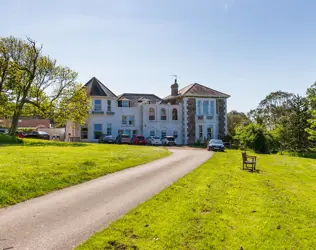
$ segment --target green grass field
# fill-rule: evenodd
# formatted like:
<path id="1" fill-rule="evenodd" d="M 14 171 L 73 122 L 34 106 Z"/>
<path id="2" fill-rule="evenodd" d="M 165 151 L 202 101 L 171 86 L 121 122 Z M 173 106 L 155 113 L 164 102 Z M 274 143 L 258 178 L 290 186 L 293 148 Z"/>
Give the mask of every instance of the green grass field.
<path id="1" fill-rule="evenodd" d="M 105 230 L 96 234 L 77 249 L 198 249 L 303 249 L 315 249 L 316 243 L 316 161 L 311 159 L 274 155 L 259 155 L 257 168 L 260 172 L 253 173 L 241 170 L 241 151 L 228 151 L 224 153 L 217 153 L 207 162 L 150 200 L 140 205 L 125 216 L 112 224 Z"/>
<path id="2" fill-rule="evenodd" d="M 28 140 L 24 140 L 24 144 L 8 145 L 0 146 L 0 207 L 14 204 L 35 197 L 42 195 L 57 189 L 61 189 L 69 186 L 87 181 L 104 175 L 151 161 L 169 155 L 168 151 L 162 148 L 121 145 L 107 145 L 57 142 Z"/>

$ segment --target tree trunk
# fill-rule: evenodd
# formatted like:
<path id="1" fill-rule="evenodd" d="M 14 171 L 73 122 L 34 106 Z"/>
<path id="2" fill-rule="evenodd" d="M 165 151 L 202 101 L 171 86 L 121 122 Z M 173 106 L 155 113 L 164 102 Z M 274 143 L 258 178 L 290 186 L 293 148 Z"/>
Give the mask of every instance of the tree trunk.
<path id="1" fill-rule="evenodd" d="M 15 136 L 16 131 L 18 126 L 18 122 L 22 111 L 22 108 L 17 108 L 19 109 L 15 111 L 13 116 L 10 130 L 10 134 L 11 136 Z"/>

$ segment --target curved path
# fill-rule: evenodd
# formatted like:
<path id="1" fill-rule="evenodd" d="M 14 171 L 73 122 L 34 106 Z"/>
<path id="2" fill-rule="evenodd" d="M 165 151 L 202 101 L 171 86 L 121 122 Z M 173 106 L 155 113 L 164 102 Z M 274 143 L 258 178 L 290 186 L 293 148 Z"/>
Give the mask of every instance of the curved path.
<path id="1" fill-rule="evenodd" d="M 173 154 L 165 158 L 143 165 L 107 175 L 103 177 L 61 190 L 53 192 L 47 195 L 26 201 L 6 208 L 0 209 L 0 250 L 7 249 L 59 249 L 71 249 L 87 239 L 96 232 L 104 228 L 110 223 L 122 216 L 130 210 L 164 189 L 181 177 L 188 173 L 211 157 L 213 154 L 205 150 L 171 149 Z"/>

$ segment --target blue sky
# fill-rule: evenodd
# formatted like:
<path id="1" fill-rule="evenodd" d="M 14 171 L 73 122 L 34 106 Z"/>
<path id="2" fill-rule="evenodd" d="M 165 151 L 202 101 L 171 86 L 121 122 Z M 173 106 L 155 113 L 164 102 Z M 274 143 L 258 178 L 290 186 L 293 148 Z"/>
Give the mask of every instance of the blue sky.
<path id="1" fill-rule="evenodd" d="M 54 57 L 61 64 L 66 65 L 79 73 L 79 80 L 84 84 L 94 75 L 117 94 L 128 92 L 154 93 L 161 97 L 167 96 L 170 92 L 170 86 L 174 80 L 170 75 L 177 74 L 180 87 L 196 82 L 231 95 L 227 108 L 246 112 L 255 107 L 270 92 L 280 90 L 302 94 L 316 79 L 316 1 L 310 0 L 189 0 L 117 0 L 113 1 L 101 0 L 80 1 L 76 0 L 51 1 L 33 0 L 0 0 L 1 11 L 0 20 L 0 36 L 30 37 L 44 45 L 44 54 Z"/>

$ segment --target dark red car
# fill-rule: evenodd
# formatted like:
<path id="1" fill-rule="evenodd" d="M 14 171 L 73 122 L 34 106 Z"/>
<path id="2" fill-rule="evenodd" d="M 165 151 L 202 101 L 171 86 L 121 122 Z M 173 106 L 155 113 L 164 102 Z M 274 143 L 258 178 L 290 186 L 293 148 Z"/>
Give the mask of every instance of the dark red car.
<path id="1" fill-rule="evenodd" d="M 146 141 L 145 137 L 141 135 L 138 135 L 132 138 L 132 144 L 139 145 L 146 145 Z"/>
<path id="2" fill-rule="evenodd" d="M 17 131 L 16 132 L 16 136 L 20 138 L 24 138 L 25 136 L 23 132 Z"/>

